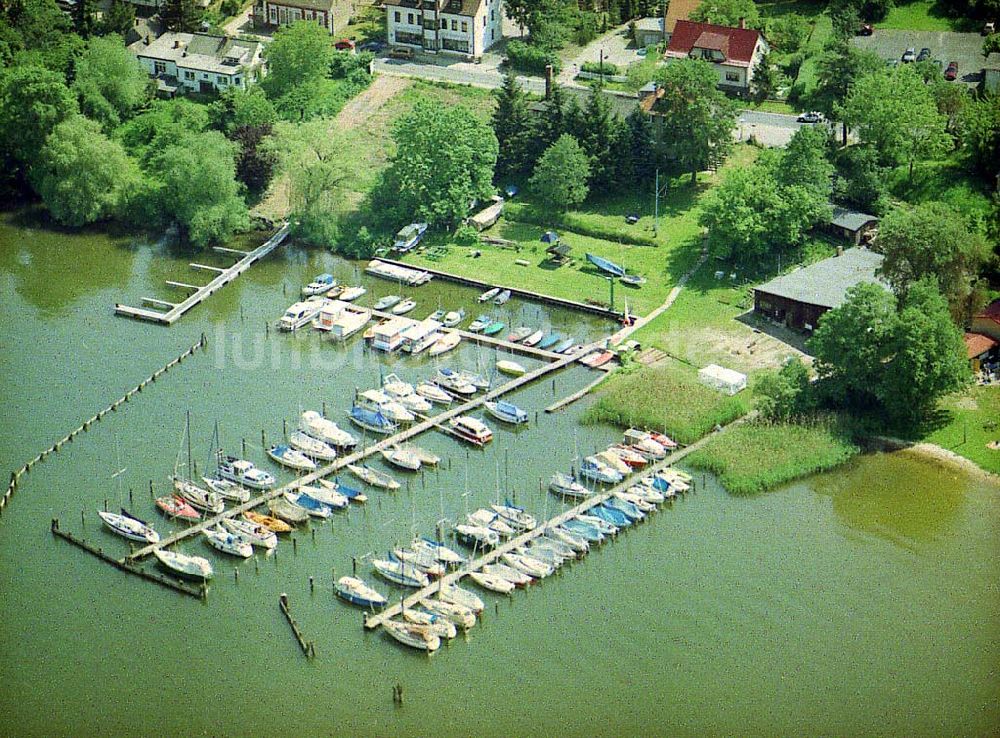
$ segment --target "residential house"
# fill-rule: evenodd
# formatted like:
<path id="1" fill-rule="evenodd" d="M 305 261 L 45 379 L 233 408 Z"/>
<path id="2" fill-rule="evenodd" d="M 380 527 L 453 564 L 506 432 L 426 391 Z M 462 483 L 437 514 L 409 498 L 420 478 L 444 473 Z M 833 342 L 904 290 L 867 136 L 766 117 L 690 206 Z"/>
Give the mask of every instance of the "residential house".
<path id="1" fill-rule="evenodd" d="M 635 25 L 636 30 L 635 39 L 637 45 L 642 46 L 657 45 L 661 43 L 669 43 L 679 20 L 688 21 L 691 14 L 701 5 L 702 0 L 670 0 L 666 5 L 664 13 L 657 17 L 649 17 L 636 20 Z"/>
<path id="2" fill-rule="evenodd" d="M 158 92 L 172 96 L 177 93 L 223 91 L 234 86 L 246 89 L 265 74 L 261 43 L 223 36 L 195 33 L 166 33 L 155 39 L 147 36 L 129 47 L 149 74 L 158 81 Z"/>
<path id="3" fill-rule="evenodd" d="M 846 299 L 846 293 L 853 287 L 864 282 L 877 283 L 888 289 L 888 285 L 876 274 L 883 261 L 883 256 L 864 248 L 851 248 L 836 256 L 828 258 L 771 280 L 754 289 L 754 313 L 792 328 L 813 331 L 824 313 L 843 304 Z"/>
<path id="4" fill-rule="evenodd" d="M 636 45 L 643 48 L 650 46 L 656 46 L 665 41 L 664 28 L 665 19 L 662 17 L 647 17 L 638 19 L 634 21 L 634 34 L 633 39 Z"/>
<path id="5" fill-rule="evenodd" d="M 663 59 L 668 63 L 685 58 L 703 59 L 717 66 L 719 77 L 719 87 L 725 91 L 739 95 L 748 95 L 751 90 L 755 69 L 769 50 L 768 42 L 759 31 L 746 28 L 742 20 L 737 28 L 682 20 L 677 20 Z"/>
<path id="6" fill-rule="evenodd" d="M 834 232 L 852 241 L 855 246 L 859 245 L 870 240 L 877 231 L 879 218 L 876 216 L 852 210 L 837 206 L 833 206 L 829 227 Z"/>
<path id="7" fill-rule="evenodd" d="M 454 54 L 475 59 L 481 57 L 484 52 L 502 39 L 503 0 L 386 0 L 388 41 L 391 46 L 404 47 L 429 53 Z"/>
<path id="8" fill-rule="evenodd" d="M 981 312 L 973 317 L 971 328 L 972 332 L 987 336 L 995 340 L 1000 341 L 1000 298 L 991 303 Z"/>
<path id="9" fill-rule="evenodd" d="M 288 25 L 301 20 L 317 22 L 331 34 L 337 33 L 350 22 L 352 11 L 352 0 L 256 0 L 252 16 L 254 28 L 270 28 Z"/>
<path id="10" fill-rule="evenodd" d="M 997 340 L 979 333 L 968 332 L 964 333 L 964 341 L 970 366 L 974 373 L 978 373 L 989 365 L 995 363 L 1000 357 Z"/>

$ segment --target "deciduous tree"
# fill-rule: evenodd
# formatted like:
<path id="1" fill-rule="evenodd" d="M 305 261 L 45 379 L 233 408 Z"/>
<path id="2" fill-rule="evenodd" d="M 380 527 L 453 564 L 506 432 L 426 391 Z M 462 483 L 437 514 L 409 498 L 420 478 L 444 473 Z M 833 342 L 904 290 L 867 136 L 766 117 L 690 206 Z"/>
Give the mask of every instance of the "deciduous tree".
<path id="1" fill-rule="evenodd" d="M 531 189 L 543 203 L 556 209 L 563 210 L 583 202 L 588 194 L 588 181 L 590 177 L 590 159 L 572 136 L 565 134 L 543 153 L 535 168 L 529 184 Z"/>
<path id="2" fill-rule="evenodd" d="M 761 28 L 760 16 L 755 3 L 751 0 L 703 0 L 691 15 L 691 20 L 725 26 L 736 27 L 742 17 L 748 28 Z"/>
<path id="3" fill-rule="evenodd" d="M 149 100 L 152 94 L 149 77 L 132 53 L 128 51 L 120 37 L 114 35 L 107 37 L 94 37 L 89 40 L 87 48 L 77 61 L 73 90 L 79 95 L 82 111 L 87 115 L 101 122 L 106 131 L 111 131 Z"/>
<path id="4" fill-rule="evenodd" d="M 160 13 L 162 20 L 169 30 L 181 32 L 196 32 L 201 16 L 193 0 L 165 0 Z"/>
<path id="5" fill-rule="evenodd" d="M 323 27 L 314 22 L 299 21 L 278 30 L 265 52 L 268 63 L 269 73 L 262 83 L 272 98 L 284 95 L 297 85 L 314 83 L 326 77 L 329 73 L 334 51 L 329 35 Z"/>
<path id="6" fill-rule="evenodd" d="M 77 114 L 78 106 L 75 97 L 65 84 L 62 75 L 39 66 L 27 65 L 0 71 L 0 152 L 5 152 L 15 160 L 30 167 L 51 131 L 61 122 Z"/>

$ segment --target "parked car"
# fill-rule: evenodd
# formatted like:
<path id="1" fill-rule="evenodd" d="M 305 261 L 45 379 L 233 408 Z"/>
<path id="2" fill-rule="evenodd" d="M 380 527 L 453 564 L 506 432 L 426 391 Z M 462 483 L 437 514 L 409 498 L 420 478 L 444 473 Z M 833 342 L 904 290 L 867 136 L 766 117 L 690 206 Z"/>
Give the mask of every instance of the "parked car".
<path id="1" fill-rule="evenodd" d="M 368 51 L 377 54 L 381 53 L 386 47 L 385 41 L 372 40 L 362 44 L 357 48 L 361 51 Z"/>
<path id="2" fill-rule="evenodd" d="M 335 42 L 334 47 L 336 51 L 346 51 L 354 53 L 356 49 L 356 43 L 350 39 L 344 38 Z"/>
<path id="3" fill-rule="evenodd" d="M 917 62 L 921 62 L 926 61 L 930 59 L 932 54 L 930 49 L 924 46 L 919 53 L 916 59 Z"/>
<path id="4" fill-rule="evenodd" d="M 871 36 L 874 31 L 874 25 L 867 23 L 862 24 L 858 31 L 858 36 Z"/>
<path id="5" fill-rule="evenodd" d="M 906 49 L 901 58 L 902 63 L 910 63 L 916 61 L 916 51 L 914 47 L 910 47 Z"/>
<path id="6" fill-rule="evenodd" d="M 414 50 L 408 47 L 396 47 L 389 50 L 388 56 L 395 59 L 400 59 L 409 60 L 415 58 Z"/>
<path id="7" fill-rule="evenodd" d="M 958 75 L 958 63 L 955 61 L 950 61 L 948 66 L 944 73 L 944 78 L 949 81 L 953 81 L 957 79 Z"/>
<path id="8" fill-rule="evenodd" d="M 994 21 L 990 21 L 985 23 L 981 32 L 983 36 L 987 36 L 996 32 L 996 26 Z"/>
<path id="9" fill-rule="evenodd" d="M 801 123 L 809 123 L 807 124 L 819 123 L 823 121 L 824 117 L 822 113 L 815 111 L 810 111 L 799 115 L 796 120 Z"/>

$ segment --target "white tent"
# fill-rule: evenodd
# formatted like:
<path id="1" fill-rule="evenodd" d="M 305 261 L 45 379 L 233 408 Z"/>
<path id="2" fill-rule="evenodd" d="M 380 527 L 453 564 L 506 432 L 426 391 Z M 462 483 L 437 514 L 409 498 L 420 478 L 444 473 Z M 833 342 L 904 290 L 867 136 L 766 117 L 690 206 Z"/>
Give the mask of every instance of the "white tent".
<path id="1" fill-rule="evenodd" d="M 730 395 L 734 395 L 747 387 L 747 375 L 714 364 L 710 364 L 699 371 L 699 382 Z"/>

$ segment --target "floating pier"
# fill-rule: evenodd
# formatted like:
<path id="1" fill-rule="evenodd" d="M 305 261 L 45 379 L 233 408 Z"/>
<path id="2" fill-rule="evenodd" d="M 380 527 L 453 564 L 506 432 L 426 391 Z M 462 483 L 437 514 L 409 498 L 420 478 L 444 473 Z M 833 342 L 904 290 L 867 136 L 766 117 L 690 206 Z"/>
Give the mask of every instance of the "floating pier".
<path id="1" fill-rule="evenodd" d="M 580 399 L 590 392 L 610 376 L 611 372 L 604 372 L 596 379 L 580 390 L 568 396 L 561 399 L 545 408 L 545 413 L 552 413 L 557 411 Z"/>
<path id="2" fill-rule="evenodd" d="M 169 309 L 164 311 L 133 307 L 117 303 L 115 307 L 115 314 L 165 325 L 171 325 L 191 309 L 202 302 L 223 286 L 239 276 L 255 263 L 269 254 L 286 240 L 291 228 L 290 223 L 284 223 L 274 235 L 258 248 L 250 252 L 228 249 L 216 248 L 226 253 L 232 253 L 242 255 L 239 261 L 226 269 L 192 262 L 190 267 L 214 272 L 218 275 L 208 283 L 200 286 L 168 281 L 167 285 L 193 290 L 193 293 L 181 302 L 176 304 L 150 298 L 143 298 L 143 302 L 161 305 Z"/>

